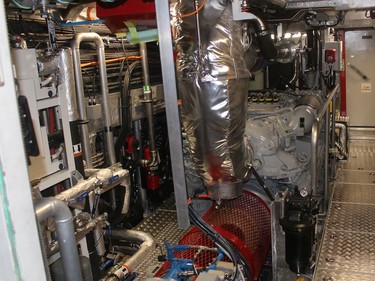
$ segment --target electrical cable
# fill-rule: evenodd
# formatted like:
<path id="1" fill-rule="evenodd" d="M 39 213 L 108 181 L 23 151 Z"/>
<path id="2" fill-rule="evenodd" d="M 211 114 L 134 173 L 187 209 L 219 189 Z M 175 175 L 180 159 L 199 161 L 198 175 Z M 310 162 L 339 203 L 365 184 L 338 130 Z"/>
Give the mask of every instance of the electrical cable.
<path id="1" fill-rule="evenodd" d="M 231 280 L 235 280 L 237 278 L 239 269 L 238 262 L 242 265 L 248 280 L 252 280 L 251 275 L 250 267 L 247 261 L 240 252 L 237 252 L 229 242 L 221 235 L 215 230 L 214 230 L 212 226 L 205 222 L 202 218 L 198 216 L 194 209 L 189 205 L 189 216 L 192 222 L 214 241 L 228 257 L 230 257 L 234 265 L 234 271 Z"/>
<path id="2" fill-rule="evenodd" d="M 33 7 L 28 7 L 23 5 L 17 1 L 16 0 L 12 0 L 12 3 L 16 5 L 18 8 L 27 10 L 31 10 L 32 8 Z"/>
<path id="3" fill-rule="evenodd" d="M 236 251 L 228 241 L 224 238 L 215 230 L 208 224 L 197 215 L 195 214 L 195 218 L 191 218 L 192 222 L 196 222 L 198 227 L 215 242 L 216 245 L 221 248 L 222 251 L 229 257 L 230 257 L 234 265 L 235 270 L 232 276 L 234 281 L 236 279 L 240 270 L 238 266 L 238 262 L 240 262 L 246 272 L 246 276 L 248 277 L 248 280 L 251 280 L 251 276 L 250 267 L 245 259 L 241 253 Z M 194 213 L 196 212 L 193 210 Z"/>
<path id="4" fill-rule="evenodd" d="M 189 215 L 190 219 L 192 222 L 194 224 L 213 240 L 215 244 L 217 244 L 220 249 L 231 259 L 234 265 L 234 272 L 233 272 L 231 280 L 233 281 L 237 278 L 238 270 L 238 265 L 235 253 L 233 253 L 233 251 L 229 245 L 220 239 L 221 235 L 215 231 L 212 227 L 205 223 L 203 220 L 201 221 L 195 211 L 191 206 L 188 206 L 189 210 Z"/>
<path id="5" fill-rule="evenodd" d="M 129 115 L 130 101 L 129 103 L 130 95 L 130 82 L 134 69 L 141 67 L 140 61 L 138 61 L 131 64 L 127 70 L 124 76 L 123 83 L 121 91 L 121 108 L 122 124 L 119 135 L 115 143 L 115 153 L 117 161 L 121 161 L 121 148 L 123 147 L 125 138 L 129 133 L 130 123 L 131 119 Z"/>
<path id="6" fill-rule="evenodd" d="M 180 18 L 180 19 L 192 16 L 196 14 L 203 9 L 204 6 L 206 2 L 206 0 L 203 0 L 202 4 L 198 7 L 199 8 L 189 13 L 181 15 L 172 15 L 172 17 Z"/>

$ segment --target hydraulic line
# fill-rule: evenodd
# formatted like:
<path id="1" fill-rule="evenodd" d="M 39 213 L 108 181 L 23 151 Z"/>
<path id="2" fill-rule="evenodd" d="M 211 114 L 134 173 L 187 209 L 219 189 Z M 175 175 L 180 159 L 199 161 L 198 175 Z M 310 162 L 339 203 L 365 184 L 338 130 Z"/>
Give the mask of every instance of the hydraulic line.
<path id="1" fill-rule="evenodd" d="M 253 174 L 258 182 L 261 186 L 271 201 L 273 201 L 275 200 L 274 197 L 267 186 L 264 181 L 260 176 L 253 166 L 251 166 L 250 169 Z"/>
<path id="2" fill-rule="evenodd" d="M 121 149 L 123 146 L 126 137 L 130 130 L 130 123 L 131 121 L 129 109 L 130 109 L 130 91 L 129 86 L 130 88 L 130 83 L 133 71 L 137 68 L 141 67 L 140 61 L 136 61 L 131 64 L 127 70 L 124 76 L 123 84 L 121 92 L 121 108 L 122 124 L 119 135 L 115 143 L 115 150 L 117 161 L 121 161 Z"/>
<path id="3" fill-rule="evenodd" d="M 243 269 L 248 280 L 252 280 L 251 275 L 250 267 L 248 263 L 241 253 L 237 252 L 227 240 L 223 237 L 201 218 L 197 214 L 191 206 L 188 206 L 189 210 L 189 216 L 192 223 L 202 230 L 202 232 L 209 236 L 222 250 L 225 253 L 230 257 L 234 265 L 234 271 L 231 280 L 235 280 L 237 278 L 239 270 L 239 262 Z"/>

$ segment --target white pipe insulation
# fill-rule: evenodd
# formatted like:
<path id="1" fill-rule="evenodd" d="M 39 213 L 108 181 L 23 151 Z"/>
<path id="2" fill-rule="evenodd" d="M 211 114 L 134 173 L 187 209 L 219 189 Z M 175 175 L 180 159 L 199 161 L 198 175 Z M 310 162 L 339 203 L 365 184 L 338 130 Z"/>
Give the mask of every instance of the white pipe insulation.
<path id="1" fill-rule="evenodd" d="M 86 180 L 81 181 L 77 184 L 71 188 L 66 190 L 59 194 L 54 197 L 60 200 L 69 205 L 73 203 L 77 202 L 88 196 L 90 192 L 94 190 L 99 187 L 102 188 L 102 192 L 108 191 L 114 187 L 120 185 L 124 186 L 127 190 L 126 189 L 126 193 L 130 193 L 130 180 L 129 171 L 122 169 L 115 170 L 110 168 L 100 169 L 95 172 Z M 122 208 L 128 210 L 130 206 L 125 206 Z M 129 202 L 126 204 L 130 204 L 130 199 Z"/>

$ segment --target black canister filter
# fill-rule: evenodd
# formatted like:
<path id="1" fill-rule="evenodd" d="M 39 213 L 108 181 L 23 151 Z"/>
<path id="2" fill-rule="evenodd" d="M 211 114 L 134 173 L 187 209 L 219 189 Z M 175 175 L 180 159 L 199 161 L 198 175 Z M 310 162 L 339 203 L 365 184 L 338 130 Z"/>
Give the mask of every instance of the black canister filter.
<path id="1" fill-rule="evenodd" d="M 299 211 L 288 211 L 285 217 L 280 220 L 280 224 L 281 224 L 285 233 L 285 259 L 289 266 L 290 270 L 298 274 L 303 274 L 307 272 L 310 266 L 310 260 L 312 255 L 312 251 L 314 240 L 315 226 L 316 222 L 313 215 Z"/>

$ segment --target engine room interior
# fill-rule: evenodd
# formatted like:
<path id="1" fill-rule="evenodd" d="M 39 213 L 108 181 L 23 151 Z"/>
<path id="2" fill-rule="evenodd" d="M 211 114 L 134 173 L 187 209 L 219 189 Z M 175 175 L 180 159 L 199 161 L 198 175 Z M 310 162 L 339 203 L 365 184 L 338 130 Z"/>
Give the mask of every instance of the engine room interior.
<path id="1" fill-rule="evenodd" d="M 4 0 L 0 8 L 0 34 L 4 44 L 0 51 L 0 280 L 21 281 L 168 281 L 374 281 L 375 271 L 375 120 L 374 115 L 375 91 L 372 87 L 375 70 L 375 1 L 367 0 L 98 0 Z"/>

